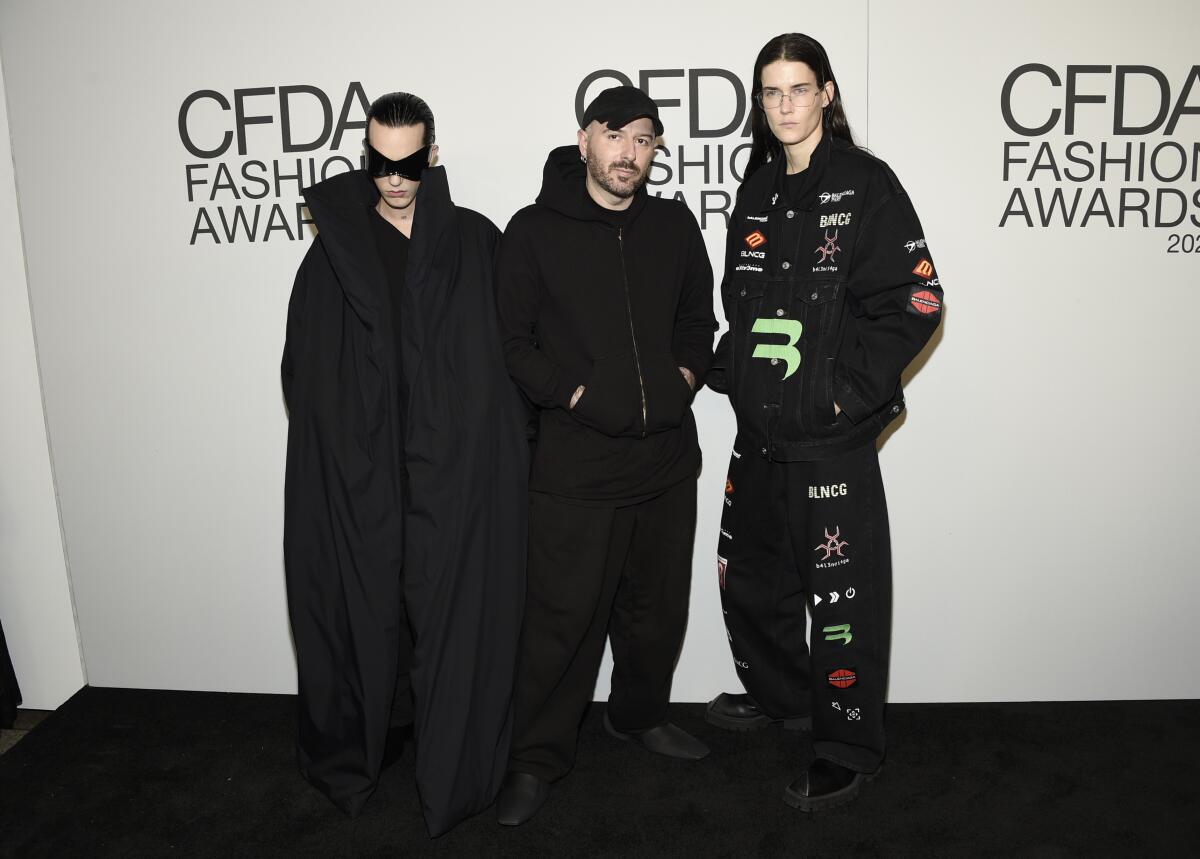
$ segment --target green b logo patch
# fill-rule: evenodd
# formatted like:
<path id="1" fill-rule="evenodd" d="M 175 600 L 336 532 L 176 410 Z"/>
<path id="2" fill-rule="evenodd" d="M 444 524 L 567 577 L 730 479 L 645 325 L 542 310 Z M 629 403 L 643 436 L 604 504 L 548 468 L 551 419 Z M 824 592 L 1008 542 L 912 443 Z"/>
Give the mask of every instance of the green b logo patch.
<path id="1" fill-rule="evenodd" d="M 782 378 L 787 380 L 798 368 L 801 361 L 801 353 L 795 346 L 802 334 L 803 326 L 798 320 L 767 317 L 756 319 L 751 330 L 756 334 L 784 334 L 787 338 L 786 344 L 758 344 L 752 354 L 752 358 L 760 358 L 782 360 L 787 364 Z"/>

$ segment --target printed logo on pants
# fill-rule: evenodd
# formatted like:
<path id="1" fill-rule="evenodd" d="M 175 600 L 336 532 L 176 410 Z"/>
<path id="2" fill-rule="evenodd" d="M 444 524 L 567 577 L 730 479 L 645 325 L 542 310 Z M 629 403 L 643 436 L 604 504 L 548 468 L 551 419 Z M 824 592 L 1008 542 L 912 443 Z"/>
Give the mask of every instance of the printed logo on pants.
<path id="1" fill-rule="evenodd" d="M 824 640 L 829 641 L 841 640 L 845 646 L 851 643 L 853 637 L 850 624 L 842 624 L 823 627 Z"/>
<path id="2" fill-rule="evenodd" d="M 855 669 L 849 668 L 839 668 L 827 673 L 827 681 L 829 685 L 835 688 L 843 689 L 848 688 L 856 684 L 857 678 Z"/>
<path id="3" fill-rule="evenodd" d="M 835 526 L 835 530 L 832 535 L 826 526 L 824 530 L 824 534 L 826 538 L 826 542 L 814 548 L 814 551 L 824 552 L 820 560 L 828 560 L 832 555 L 836 555 L 841 558 L 846 558 L 842 550 L 849 545 L 848 541 L 841 540 L 840 530 L 840 526 Z"/>

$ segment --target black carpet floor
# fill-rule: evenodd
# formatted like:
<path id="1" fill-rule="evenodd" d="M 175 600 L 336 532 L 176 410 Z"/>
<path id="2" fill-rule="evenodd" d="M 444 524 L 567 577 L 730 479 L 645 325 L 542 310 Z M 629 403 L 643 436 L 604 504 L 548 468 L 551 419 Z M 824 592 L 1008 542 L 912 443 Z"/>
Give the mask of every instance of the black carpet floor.
<path id="1" fill-rule="evenodd" d="M 603 734 L 600 706 L 593 706 L 582 727 L 578 763 L 534 821 L 517 829 L 500 828 L 489 811 L 434 842 L 425 835 L 411 774 L 412 750 L 387 772 L 362 817 L 351 822 L 299 779 L 292 754 L 294 703 L 291 697 L 86 688 L 0 758 L 0 856 L 580 856 L 1200 856 L 1200 701 L 1027 704 L 895 705 L 888 710 L 890 750 L 882 775 L 851 805 L 809 817 L 782 804 L 782 789 L 810 758 L 803 736 L 775 729 L 746 734 L 727 733 L 702 722 L 702 705 L 673 705 L 671 718 L 709 743 L 714 753 L 697 764 L 659 758 Z"/>

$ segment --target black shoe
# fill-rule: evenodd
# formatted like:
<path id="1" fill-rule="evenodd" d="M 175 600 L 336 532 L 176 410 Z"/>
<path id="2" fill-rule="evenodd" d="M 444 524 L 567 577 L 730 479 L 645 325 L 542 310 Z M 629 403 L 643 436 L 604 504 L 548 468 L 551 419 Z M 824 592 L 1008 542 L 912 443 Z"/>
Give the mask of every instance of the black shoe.
<path id="1" fill-rule="evenodd" d="M 643 731 L 633 732 L 622 732 L 614 727 L 606 710 L 603 717 L 604 727 L 609 734 L 623 741 L 637 740 L 649 751 L 670 757 L 688 760 L 699 760 L 708 755 L 710 751 L 708 747 L 690 734 L 671 723 L 665 723 Z"/>
<path id="2" fill-rule="evenodd" d="M 518 826 L 533 818 L 548 798 L 550 784 L 531 774 L 520 772 L 509 772 L 505 777 L 496 801 L 497 822 L 506 826 Z"/>
<path id="3" fill-rule="evenodd" d="M 722 693 L 707 704 L 705 718 L 709 723 L 728 730 L 741 731 L 757 730 L 772 725 L 780 725 L 789 730 L 806 731 L 811 729 L 812 721 L 810 716 L 777 719 L 764 713 L 749 694 Z"/>
<path id="4" fill-rule="evenodd" d="M 863 784 L 874 779 L 880 770 L 870 773 L 860 773 L 823 759 L 818 759 L 785 789 L 784 802 L 790 806 L 806 812 L 821 811 L 848 803 L 858 795 Z"/>

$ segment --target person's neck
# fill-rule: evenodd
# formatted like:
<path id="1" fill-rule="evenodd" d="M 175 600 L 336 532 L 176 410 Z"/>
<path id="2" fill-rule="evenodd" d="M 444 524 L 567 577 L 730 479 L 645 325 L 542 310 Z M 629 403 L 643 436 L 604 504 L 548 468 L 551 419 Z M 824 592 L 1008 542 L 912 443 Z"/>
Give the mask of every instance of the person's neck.
<path id="1" fill-rule="evenodd" d="M 619 197 L 609 192 L 594 181 L 590 173 L 586 176 L 585 185 L 587 192 L 593 201 L 603 208 L 614 211 L 623 211 L 629 208 L 633 200 L 633 196 L 625 197 Z"/>
<path id="2" fill-rule="evenodd" d="M 381 197 L 376 206 L 377 211 L 381 216 L 406 237 L 411 238 L 412 225 L 417 203 L 415 199 L 407 208 L 397 209 L 387 205 Z"/>
<path id="3" fill-rule="evenodd" d="M 784 152 L 787 162 L 787 171 L 789 175 L 802 172 L 808 168 L 812 154 L 823 137 L 823 128 L 819 125 L 807 138 L 796 143 L 783 145 Z"/>

